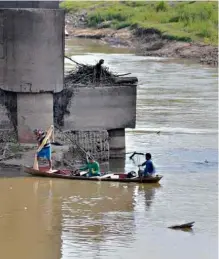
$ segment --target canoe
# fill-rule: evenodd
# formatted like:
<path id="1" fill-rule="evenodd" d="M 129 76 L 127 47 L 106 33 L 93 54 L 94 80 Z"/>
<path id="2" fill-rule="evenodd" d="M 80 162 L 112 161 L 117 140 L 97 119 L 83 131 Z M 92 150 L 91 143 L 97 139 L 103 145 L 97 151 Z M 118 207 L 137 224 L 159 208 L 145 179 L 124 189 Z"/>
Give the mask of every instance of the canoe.
<path id="1" fill-rule="evenodd" d="M 118 182 L 122 182 L 129 183 L 127 182 L 142 183 L 147 184 L 158 183 L 161 179 L 164 176 L 158 175 L 144 178 L 140 179 L 139 177 L 127 178 L 127 174 L 123 173 L 114 173 L 96 177 L 76 176 L 71 175 L 71 170 L 66 169 L 58 170 L 53 170 L 52 172 L 48 172 L 45 168 L 41 168 L 38 170 L 33 169 L 32 167 L 28 167 L 24 166 L 23 168 L 24 172 L 25 172 L 33 176 L 42 177 L 56 178 L 76 180 L 97 181 L 103 181 Z"/>

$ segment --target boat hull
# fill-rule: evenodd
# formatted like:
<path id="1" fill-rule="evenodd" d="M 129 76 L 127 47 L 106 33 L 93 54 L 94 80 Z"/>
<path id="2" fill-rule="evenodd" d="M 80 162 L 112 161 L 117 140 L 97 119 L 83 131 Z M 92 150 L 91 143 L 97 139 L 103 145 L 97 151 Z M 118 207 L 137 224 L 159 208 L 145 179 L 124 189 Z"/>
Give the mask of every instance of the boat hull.
<path id="1" fill-rule="evenodd" d="M 30 167 L 24 167 L 23 166 L 24 172 L 25 172 L 33 176 L 40 177 L 59 178 L 63 179 L 76 180 L 96 181 L 100 181 L 117 182 L 122 182 L 127 183 L 131 182 L 138 183 L 150 184 L 157 183 L 161 180 L 163 176 L 159 175 L 153 177 L 141 178 L 143 179 L 137 178 L 124 178 L 125 173 L 121 174 L 117 174 L 115 173 L 114 175 L 119 177 L 120 178 L 112 178 L 92 177 L 78 176 L 74 176 L 70 175 L 71 170 L 58 170 L 55 172 L 50 172 L 40 169 L 41 170 L 36 170 Z"/>

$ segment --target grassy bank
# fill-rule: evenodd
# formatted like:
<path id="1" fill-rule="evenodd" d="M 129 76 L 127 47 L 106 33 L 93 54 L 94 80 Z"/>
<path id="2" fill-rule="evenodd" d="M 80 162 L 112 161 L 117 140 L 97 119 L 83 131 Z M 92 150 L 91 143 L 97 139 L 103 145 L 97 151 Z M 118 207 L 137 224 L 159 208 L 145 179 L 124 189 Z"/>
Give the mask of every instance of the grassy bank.
<path id="1" fill-rule="evenodd" d="M 137 27 L 158 29 L 163 34 L 173 39 L 185 41 L 200 41 L 214 45 L 218 44 L 218 2 L 200 2 L 194 1 L 176 2 L 162 1 L 158 2 L 144 1 L 84 1 L 80 2 L 74 1 L 65 1 L 60 4 L 67 12 L 74 13 L 84 9 L 88 11 L 87 22 L 89 27 L 97 27 L 101 24 L 104 27 L 109 27 L 117 29 L 128 27 L 134 28 Z"/>

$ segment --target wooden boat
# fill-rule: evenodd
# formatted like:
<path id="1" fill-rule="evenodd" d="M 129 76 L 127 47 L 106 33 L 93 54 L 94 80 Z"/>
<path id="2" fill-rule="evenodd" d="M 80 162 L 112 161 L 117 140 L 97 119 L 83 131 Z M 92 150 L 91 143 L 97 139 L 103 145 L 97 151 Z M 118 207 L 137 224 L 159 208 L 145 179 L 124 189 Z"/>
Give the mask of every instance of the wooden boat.
<path id="1" fill-rule="evenodd" d="M 98 181 L 100 181 L 123 182 L 128 183 L 128 182 L 141 183 L 147 184 L 158 183 L 161 179 L 164 176 L 158 175 L 152 177 L 148 177 L 140 179 L 139 177 L 128 178 L 126 173 L 119 173 L 105 174 L 101 176 L 95 177 L 78 176 L 72 175 L 72 171 L 68 169 L 56 170 L 54 170 L 50 172 L 44 168 L 39 168 L 39 170 L 36 170 L 31 167 L 29 167 L 23 166 L 24 172 L 25 172 L 33 176 L 41 177 L 58 178 L 76 180 Z"/>

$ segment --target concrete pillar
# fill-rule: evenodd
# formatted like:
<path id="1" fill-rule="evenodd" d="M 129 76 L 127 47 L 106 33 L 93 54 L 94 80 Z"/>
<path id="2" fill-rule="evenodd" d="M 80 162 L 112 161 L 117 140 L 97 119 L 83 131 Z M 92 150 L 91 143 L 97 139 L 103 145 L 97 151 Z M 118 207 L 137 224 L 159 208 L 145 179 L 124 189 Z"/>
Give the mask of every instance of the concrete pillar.
<path id="1" fill-rule="evenodd" d="M 0 46 L 1 50 L 0 67 L 0 88 L 5 91 L 22 92 L 30 92 L 34 93 L 41 92 L 60 92 L 63 88 L 64 66 L 64 12 L 61 10 L 37 9 L 0 9 L 0 24 L 3 30 L 0 36 Z"/>
<path id="2" fill-rule="evenodd" d="M 17 96 L 17 112 L 18 134 L 18 139 L 20 143 L 30 143 L 35 141 L 33 134 L 33 130 L 36 128 L 48 129 L 51 124 L 53 124 L 53 94 L 51 93 L 32 94 L 28 93 L 26 94 L 20 92 Z"/>
<path id="3" fill-rule="evenodd" d="M 119 158 L 124 157 L 125 149 L 126 151 L 125 142 L 125 129 L 115 129 L 111 130 L 108 130 L 109 138 L 110 157 L 111 158 Z"/>
<path id="4" fill-rule="evenodd" d="M 4 142 L 8 142 L 14 140 L 18 139 L 17 138 L 16 130 L 15 129 L 17 125 L 17 94 L 12 92 L 6 92 L 0 89 L 0 143 Z"/>
<path id="5" fill-rule="evenodd" d="M 17 93 L 17 108 L 18 138 L 20 142 L 32 142 L 32 130 L 39 127 L 45 129 L 53 123 L 53 93 L 63 91 L 64 67 L 64 11 L 56 9 L 30 9 L 0 9 L 0 89 Z"/>
<path id="6" fill-rule="evenodd" d="M 135 128 L 136 118 L 136 86 L 125 85 L 123 86 L 118 86 L 88 87 L 79 87 L 75 86 L 55 95 L 54 103 L 55 109 L 55 115 L 57 123 L 64 124 L 64 129 L 85 130 L 94 130 L 105 129 L 109 130 L 114 129 Z M 63 112 L 59 113 L 61 109 Z"/>
<path id="7" fill-rule="evenodd" d="M 58 9 L 59 7 L 59 1 L 22 1 L 16 0 L 18 1 L 0 1 L 0 8 L 35 8 L 52 9 Z"/>

